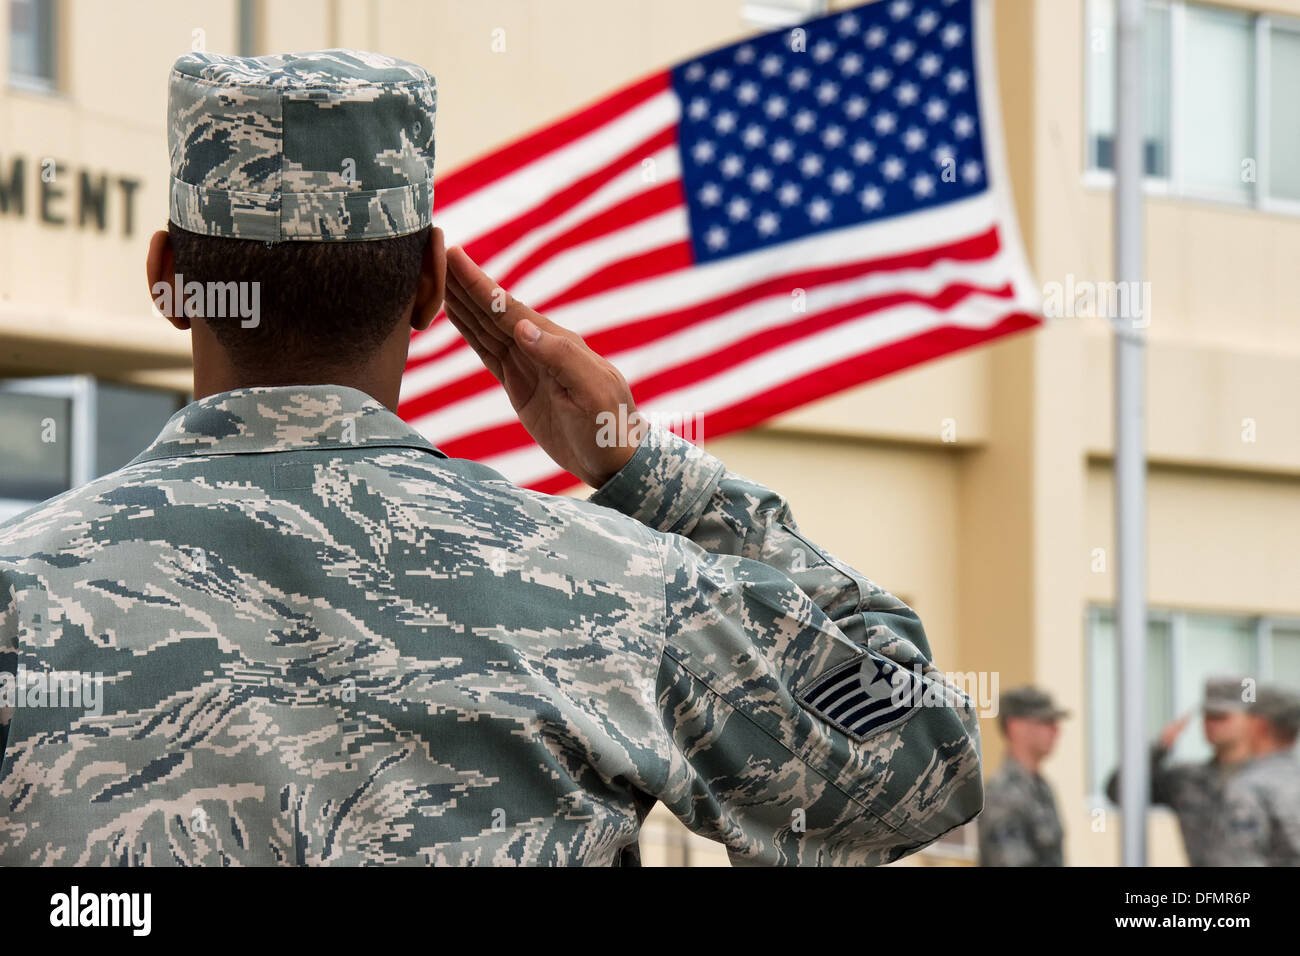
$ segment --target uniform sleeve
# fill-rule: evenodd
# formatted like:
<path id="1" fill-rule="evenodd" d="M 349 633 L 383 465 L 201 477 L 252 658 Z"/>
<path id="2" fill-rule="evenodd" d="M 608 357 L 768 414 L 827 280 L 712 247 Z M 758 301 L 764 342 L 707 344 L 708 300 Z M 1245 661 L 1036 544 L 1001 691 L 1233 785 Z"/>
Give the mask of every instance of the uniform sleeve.
<path id="1" fill-rule="evenodd" d="M 13 710 L 13 702 L 8 698 L 16 687 L 18 616 L 15 594 L 4 575 L 0 572 L 0 768 L 3 767 Z"/>
<path id="2" fill-rule="evenodd" d="M 1168 761 L 1169 751 L 1157 743 L 1151 746 L 1149 753 L 1150 804 L 1173 806 L 1176 800 L 1175 794 L 1188 775 L 1188 769 L 1182 765 L 1170 765 Z M 1105 789 L 1108 800 L 1117 806 L 1120 802 L 1120 772 L 1117 767 L 1108 777 Z"/>
<path id="3" fill-rule="evenodd" d="M 978 725 L 974 706 L 935 668 L 920 620 L 904 603 L 808 540 L 799 531 L 784 497 L 731 471 L 701 449 L 656 425 L 627 465 L 590 499 L 626 513 L 648 526 L 664 565 L 665 633 L 657 687 L 658 708 L 672 749 L 667 771 L 654 794 L 692 830 L 726 845 L 732 863 L 873 864 L 897 859 L 972 818 L 982 806 Z"/>

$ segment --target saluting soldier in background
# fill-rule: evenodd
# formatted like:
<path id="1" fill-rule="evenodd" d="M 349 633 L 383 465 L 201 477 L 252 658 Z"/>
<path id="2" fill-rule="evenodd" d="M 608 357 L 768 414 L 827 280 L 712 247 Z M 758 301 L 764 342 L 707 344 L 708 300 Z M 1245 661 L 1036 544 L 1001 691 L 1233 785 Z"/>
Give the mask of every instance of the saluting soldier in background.
<path id="1" fill-rule="evenodd" d="M 368 52 L 334 51 L 253 58 L 187 53 L 169 75 L 170 223 L 148 249 L 150 293 L 176 297 L 163 312 L 192 338 L 195 398 L 131 464 L 0 525 L 0 667 L 23 700 L 0 711 L 0 864 L 638 863 L 638 826 L 658 799 L 695 832 L 725 844 L 733 863 L 888 863 L 975 816 L 982 801 L 977 714 L 936 669 L 920 619 L 902 601 L 801 537 L 787 500 L 636 413 L 626 380 L 577 336 L 512 299 L 432 225 L 435 81 L 418 65 Z M 556 462 L 599 490 L 587 501 L 526 491 L 477 462 L 450 458 L 395 415 L 411 330 L 429 327 L 445 299 L 450 319 L 503 386 L 523 425 Z M 56 673 L 102 676 L 102 712 L 32 705 L 21 684 Z M 253 323 L 206 312 L 187 295 L 191 283 L 255 284 L 261 311 Z M 602 441 L 608 416 L 636 427 L 626 439 Z"/>
<path id="2" fill-rule="evenodd" d="M 1053 750 L 1058 732 L 1058 721 L 1069 713 L 1057 708 L 1048 693 L 1033 687 L 1025 687 L 1006 691 L 1000 697 L 998 722 L 1005 741 L 1006 753 L 1001 770 L 986 782 L 985 806 L 977 825 L 980 866 L 1046 867 L 1063 865 L 1063 830 L 1052 788 L 1039 773 L 1039 766 Z"/>
<path id="3" fill-rule="evenodd" d="M 1213 756 L 1204 762 L 1170 764 L 1169 757 L 1177 737 L 1189 723 L 1190 715 L 1178 718 L 1165 727 L 1150 754 L 1151 803 L 1170 807 L 1177 817 L 1190 866 L 1220 865 L 1223 836 L 1223 794 L 1226 781 L 1251 755 L 1249 702 L 1243 679 L 1238 677 L 1219 677 L 1206 680 L 1202 724 L 1205 737 L 1213 749 Z M 1113 803 L 1119 803 L 1119 773 L 1116 769 L 1107 780 L 1106 794 Z"/>
<path id="4" fill-rule="evenodd" d="M 1221 864 L 1243 866 L 1300 866 L 1300 768 L 1294 750 L 1300 727 L 1300 695 L 1294 689 L 1273 685 L 1261 685 L 1250 718 L 1251 757 L 1227 783 L 1224 796 L 1225 838 Z"/>

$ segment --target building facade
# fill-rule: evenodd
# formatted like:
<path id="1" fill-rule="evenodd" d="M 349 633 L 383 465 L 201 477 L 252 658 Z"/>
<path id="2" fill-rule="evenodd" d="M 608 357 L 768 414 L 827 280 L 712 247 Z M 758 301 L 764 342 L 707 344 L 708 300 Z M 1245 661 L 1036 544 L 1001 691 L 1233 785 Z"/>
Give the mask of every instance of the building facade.
<path id="1" fill-rule="evenodd" d="M 1003 125 L 1024 244 L 1054 320 L 1042 328 L 842 393 L 738 435 L 702 441 L 731 467 L 785 493 L 804 532 L 912 604 L 924 619 L 940 666 L 982 680 L 985 693 L 1033 681 L 1073 711 L 1045 768 L 1060 801 L 1070 864 L 1118 863 L 1118 814 L 1099 791 L 1116 757 L 1116 659 L 1113 633 L 1111 312 L 1139 313 L 1148 340 L 1150 731 L 1197 705 L 1204 677 L 1227 672 L 1300 683 L 1300 287 L 1292 279 L 1300 252 L 1300 120 L 1291 98 L 1300 78 L 1300 0 L 1147 3 L 1146 285 L 1124 301 L 1111 282 L 1113 0 L 995 0 Z M 167 221 L 166 82 L 170 61 L 189 48 L 245 53 L 347 46 L 378 50 L 425 64 L 439 81 L 438 158 L 445 172 L 640 75 L 820 5 L 814 0 L 746 4 L 738 0 L 434 0 L 189 0 L 177 3 L 5 0 L 0 61 L 0 517 L 126 462 L 189 395 L 189 341 L 153 312 L 142 264 L 148 236 Z M 721 847 L 692 836 L 657 807 L 642 838 L 646 863 L 726 864 Z M 1172 816 L 1157 810 L 1150 816 L 1152 863 L 1184 861 Z M 959 832 L 908 863 L 971 863 L 973 834 Z M 1176 753 L 1193 760 L 1209 752 L 1193 722 Z M 1002 761 L 995 720 L 982 724 L 989 771 Z"/>

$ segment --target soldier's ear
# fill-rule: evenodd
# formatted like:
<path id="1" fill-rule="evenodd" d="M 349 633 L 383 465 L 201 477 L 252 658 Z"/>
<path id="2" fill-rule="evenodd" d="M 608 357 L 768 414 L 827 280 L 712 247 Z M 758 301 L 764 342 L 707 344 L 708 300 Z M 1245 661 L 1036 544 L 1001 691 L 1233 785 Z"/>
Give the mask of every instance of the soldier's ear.
<path id="1" fill-rule="evenodd" d="M 442 305 L 445 294 L 446 256 L 443 232 L 435 225 L 432 229 L 424 255 L 419 283 L 410 321 L 413 329 L 423 330 L 429 327 Z"/>
<path id="2" fill-rule="evenodd" d="M 176 287 L 175 263 L 170 236 L 167 230 L 158 230 L 152 235 L 146 258 L 146 270 L 151 298 L 156 309 L 177 329 L 184 331 L 190 329 L 190 322 L 184 311 L 180 298 L 182 290 Z"/>

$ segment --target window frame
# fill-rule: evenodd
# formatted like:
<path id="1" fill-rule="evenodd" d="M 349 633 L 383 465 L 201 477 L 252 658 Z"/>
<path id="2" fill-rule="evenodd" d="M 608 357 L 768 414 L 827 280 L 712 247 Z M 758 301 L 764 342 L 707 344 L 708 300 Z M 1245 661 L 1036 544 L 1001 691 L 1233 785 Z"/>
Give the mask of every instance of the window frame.
<path id="1" fill-rule="evenodd" d="M 95 378 L 88 375 L 71 375 L 0 381 L 0 395 L 11 394 L 34 395 L 68 400 L 70 429 L 69 464 L 69 490 L 92 480 L 94 473 L 96 423 Z M 0 497 L 0 522 L 38 505 L 40 501 Z"/>
<path id="2" fill-rule="evenodd" d="M 1268 81 L 1270 36 L 1275 28 L 1300 35 L 1300 17 L 1189 0 L 1147 0 L 1148 5 L 1167 10 L 1169 14 L 1170 44 L 1168 116 L 1170 145 L 1167 176 L 1143 175 L 1143 195 L 1186 200 L 1227 209 L 1250 210 L 1291 217 L 1300 216 L 1300 201 L 1272 196 L 1268 189 L 1269 109 L 1271 102 Z M 1256 161 L 1256 178 L 1248 195 L 1238 197 L 1189 186 L 1185 182 L 1182 155 L 1183 106 L 1180 85 L 1186 67 L 1185 50 L 1186 11 L 1189 6 L 1206 7 L 1212 10 L 1245 15 L 1252 25 L 1253 87 L 1252 152 Z M 1090 7 L 1096 3 L 1117 0 L 1085 0 L 1083 6 L 1083 98 L 1081 151 L 1082 185 L 1087 189 L 1102 191 L 1114 189 L 1114 170 L 1091 166 L 1089 119 L 1092 93 L 1090 54 L 1086 52 Z"/>
<path id="3" fill-rule="evenodd" d="M 44 76 L 16 71 L 12 61 L 12 27 L 11 22 L 5 32 L 10 44 L 9 53 L 10 58 L 7 65 L 7 87 L 13 91 L 46 95 L 58 95 L 61 90 L 62 51 L 61 46 L 61 25 L 64 19 L 61 0 L 50 0 L 48 8 L 50 17 L 48 54 L 50 61 L 50 76 Z M 6 2 L 6 15 L 11 17 L 11 8 Z M 33 8 L 39 7 L 37 0 L 33 0 Z"/>

